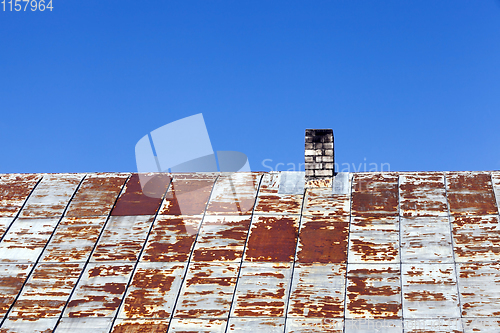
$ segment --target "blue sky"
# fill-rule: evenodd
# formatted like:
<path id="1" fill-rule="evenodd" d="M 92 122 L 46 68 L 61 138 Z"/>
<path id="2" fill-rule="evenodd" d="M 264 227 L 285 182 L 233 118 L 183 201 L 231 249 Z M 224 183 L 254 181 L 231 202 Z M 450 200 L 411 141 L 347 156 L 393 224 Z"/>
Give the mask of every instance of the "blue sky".
<path id="1" fill-rule="evenodd" d="M 303 163 L 305 128 L 334 128 L 337 163 L 358 167 L 360 163 L 389 163 L 391 170 L 500 170 L 500 0 L 400 1 L 323 0 L 307 1 L 153 1 L 103 0 L 71 1 L 53 0 L 53 12 L 0 12 L 0 172 L 57 172 L 136 171 L 134 146 L 141 137 L 164 124 L 198 113 L 203 112 L 214 150 L 235 150 L 247 153 L 252 170 L 269 170 L 261 164 L 267 158 L 266 165 L 284 170 Z M 183 143 L 180 137 L 173 145 Z"/>

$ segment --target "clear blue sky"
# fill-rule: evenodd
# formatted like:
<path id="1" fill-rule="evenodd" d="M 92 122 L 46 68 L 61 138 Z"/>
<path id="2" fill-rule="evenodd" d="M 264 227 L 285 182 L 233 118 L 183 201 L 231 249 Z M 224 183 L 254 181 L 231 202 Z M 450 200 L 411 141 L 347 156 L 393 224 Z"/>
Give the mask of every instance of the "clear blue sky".
<path id="1" fill-rule="evenodd" d="M 308 1 L 205 1 L 53 0 L 53 12 L 0 12 L 0 172 L 61 172 L 136 171 L 134 146 L 141 137 L 160 126 L 184 117 L 203 112 L 214 150 L 236 150 L 247 154 L 253 170 L 268 170 L 261 165 L 263 159 L 273 159 L 268 165 L 303 162 L 305 128 L 334 128 L 337 163 L 390 163 L 391 170 L 500 170 L 500 0 L 406 1 L 322 0 Z"/>

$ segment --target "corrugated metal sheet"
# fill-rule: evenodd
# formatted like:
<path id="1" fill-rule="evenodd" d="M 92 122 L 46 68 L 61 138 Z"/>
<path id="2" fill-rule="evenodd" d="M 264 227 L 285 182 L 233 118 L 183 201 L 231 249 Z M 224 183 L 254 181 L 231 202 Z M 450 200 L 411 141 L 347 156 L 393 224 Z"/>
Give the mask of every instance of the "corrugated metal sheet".
<path id="1" fill-rule="evenodd" d="M 500 226 L 498 216 L 486 216 L 476 217 L 460 216 L 452 218 L 453 234 L 453 239 L 456 262 L 487 261 L 500 261 Z"/>
<path id="2" fill-rule="evenodd" d="M 254 216 L 253 219 L 244 259 L 245 261 L 284 262 L 293 261 L 296 247 L 297 238 L 299 223 L 299 217 L 295 216 Z"/>
<path id="3" fill-rule="evenodd" d="M 228 326 L 228 332 L 238 332 L 253 333 L 257 332 L 282 333 L 284 330 L 285 318 L 230 318 Z"/>
<path id="4" fill-rule="evenodd" d="M 328 318 L 343 318 L 344 314 L 345 281 L 346 273 L 346 264 L 296 264 L 294 268 L 292 286 L 288 309 L 288 317 Z"/>
<path id="5" fill-rule="evenodd" d="M 292 268 L 292 263 L 253 263 L 243 262 L 231 312 L 231 317 L 284 317 L 289 293 Z"/>
<path id="6" fill-rule="evenodd" d="M 346 312 L 345 317 L 350 318 L 389 319 L 394 319 L 401 318 L 402 313 L 401 308 L 401 294 L 400 265 L 394 264 L 349 264 L 347 278 Z"/>
<path id="7" fill-rule="evenodd" d="M 0 179 L 0 217 L 15 217 L 35 186 L 42 177 L 41 175 L 31 174 L 11 174 L 9 175 L 3 175 Z"/>
<path id="8" fill-rule="evenodd" d="M 487 215 L 498 214 L 490 173 L 476 172 L 453 172 L 446 174 L 449 206 L 450 212 L 453 215 Z"/>
<path id="9" fill-rule="evenodd" d="M 286 328 L 285 333 L 311 333 L 316 332 L 339 333 L 343 333 L 344 323 L 343 319 L 325 318 L 306 318 L 287 318 L 286 323 Z"/>
<path id="10" fill-rule="evenodd" d="M 446 195 L 445 178 L 443 173 L 406 173 L 399 176 L 400 204 L 400 210 L 401 216 L 409 217 L 412 216 L 448 216 L 448 211 Z"/>
<path id="11" fill-rule="evenodd" d="M 236 262 L 241 260 L 251 220 L 251 216 L 205 216 L 194 250 L 192 260 L 197 262 L 218 261 L 229 261 Z"/>
<path id="12" fill-rule="evenodd" d="M 191 263 L 177 303 L 175 317 L 180 318 L 219 318 L 223 319 L 228 317 L 229 312 L 236 284 L 237 277 L 239 270 L 239 263 Z"/>
<path id="13" fill-rule="evenodd" d="M 191 319 L 173 319 L 168 332 L 183 333 L 224 333 L 227 325 L 227 320 L 209 319 Z"/>
<path id="14" fill-rule="evenodd" d="M 43 178 L 32 193 L 21 212 L 20 217 L 32 218 L 51 217 L 60 217 L 63 213 L 66 207 L 84 176 L 80 174 L 51 174 L 43 177 Z"/>
<path id="15" fill-rule="evenodd" d="M 112 329 L 111 333 L 163 333 L 167 332 L 169 325 L 169 320 L 149 319 L 117 319 Z"/>
<path id="16" fill-rule="evenodd" d="M 5 316 L 14 302 L 24 283 L 34 264 L 0 264 L 0 315 L 2 319 Z"/>
<path id="17" fill-rule="evenodd" d="M 161 207 L 159 214 L 168 215 L 199 215 L 203 214 L 210 196 L 215 180 L 214 178 L 210 177 L 207 179 L 178 179 L 176 175 L 169 188 Z"/>

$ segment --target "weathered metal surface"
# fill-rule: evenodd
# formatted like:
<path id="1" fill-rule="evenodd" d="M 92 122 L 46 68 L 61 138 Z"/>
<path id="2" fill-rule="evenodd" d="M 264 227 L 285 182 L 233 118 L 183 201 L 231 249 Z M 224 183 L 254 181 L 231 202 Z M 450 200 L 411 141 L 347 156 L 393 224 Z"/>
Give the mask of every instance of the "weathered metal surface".
<path id="1" fill-rule="evenodd" d="M 345 333 L 403 333 L 403 324 L 402 320 L 370 319 L 351 319 L 345 321 Z M 420 333 L 426 333 L 425 331 Z"/>
<path id="2" fill-rule="evenodd" d="M 354 174 L 353 178 L 352 195 L 352 212 L 353 216 L 366 217 L 377 217 L 398 215 L 398 175 L 391 173 L 371 173 L 369 174 Z"/>
<path id="3" fill-rule="evenodd" d="M 464 333 L 495 333 L 500 332 L 500 318 L 493 318 L 481 317 L 479 318 L 463 318 L 462 321 L 464 329 Z"/>
<path id="4" fill-rule="evenodd" d="M 344 322 L 343 319 L 327 318 L 306 318 L 287 318 L 286 323 L 286 328 L 285 333 L 314 333 L 318 332 L 337 333 L 343 333 Z"/>
<path id="5" fill-rule="evenodd" d="M 181 333 L 224 333 L 227 325 L 227 320 L 211 319 L 196 319 L 192 318 L 188 319 L 178 319 L 174 318 L 171 322 L 168 332 Z"/>
<path id="6" fill-rule="evenodd" d="M 325 178 L 323 179 L 311 179 L 306 181 L 305 187 L 308 188 L 329 188 L 331 191 L 333 182 L 332 178 Z"/>
<path id="7" fill-rule="evenodd" d="M 239 263 L 191 263 L 189 267 L 185 282 L 180 293 L 175 314 L 175 318 L 219 318 L 223 319 L 228 317 L 235 288 L 239 269 Z"/>
<path id="8" fill-rule="evenodd" d="M 108 216 L 125 182 L 130 174 L 103 173 L 101 174 L 90 174 L 84 179 L 79 189 L 72 200 L 65 215 L 69 217 L 90 216 Z"/>
<path id="9" fill-rule="evenodd" d="M 0 238 L 3 237 L 3 236 L 8 229 L 12 222 L 13 222 L 14 218 L 8 217 L 4 217 L 6 218 L 0 218 Z"/>
<path id="10" fill-rule="evenodd" d="M 254 214 L 259 215 L 299 215 L 301 211 L 302 205 L 303 195 L 283 195 L 259 195 L 257 201 L 255 209 Z"/>
<path id="11" fill-rule="evenodd" d="M 405 333 L 423 333 L 421 332 L 430 333 L 463 333 L 463 327 L 462 322 L 460 318 L 431 318 L 429 319 L 405 319 L 404 322 Z"/>
<path id="12" fill-rule="evenodd" d="M 214 185 L 215 179 L 180 179 L 174 178 L 162 204 L 159 214 L 168 215 L 202 215 L 205 209 Z"/>
<path id="13" fill-rule="evenodd" d="M 63 213 L 66 207 L 84 176 L 81 174 L 52 174 L 48 175 L 45 175 L 30 196 L 21 212 L 20 217 L 32 218 L 51 217 L 60 217 Z"/>
<path id="14" fill-rule="evenodd" d="M 297 261 L 304 263 L 345 263 L 347 260 L 347 250 L 349 231 L 349 227 L 348 218 L 342 217 L 316 217 L 302 217 L 297 253 Z"/>
<path id="15" fill-rule="evenodd" d="M 230 332 L 253 333 L 257 332 L 276 333 L 282 333 L 284 330 L 285 322 L 285 318 L 230 318 L 227 331 Z"/>
<path id="16" fill-rule="evenodd" d="M 110 215 L 117 216 L 150 215 L 155 215 L 160 206 L 163 196 L 170 184 L 171 178 L 168 174 L 161 174 L 145 175 L 133 174 L 127 181 L 124 188 L 113 209 Z M 143 191 L 141 185 L 141 180 L 144 182 L 149 180 Z"/>
<path id="17" fill-rule="evenodd" d="M 284 171 L 279 174 L 281 174 L 278 192 L 278 194 L 304 194 L 305 178 L 305 172 L 299 172 L 301 171 L 294 172 Z"/>
<path id="18" fill-rule="evenodd" d="M 500 263 L 467 263 L 465 264 L 457 264 L 457 268 L 458 274 L 460 295 L 463 317 L 500 317 Z"/>
<path id="19" fill-rule="evenodd" d="M 250 261 L 284 262 L 293 261 L 296 247 L 297 238 L 299 223 L 299 217 L 293 216 L 254 216 L 246 249 L 244 260 Z"/>
<path id="20" fill-rule="evenodd" d="M 448 211 L 444 173 L 409 173 L 401 174 L 399 178 L 400 208 L 400 212 L 401 216 L 409 217 L 414 216 L 448 216 Z"/>
<path id="21" fill-rule="evenodd" d="M 401 262 L 406 263 L 453 263 L 453 254 L 450 224 L 448 217 L 423 217 L 401 218 Z"/>
<path id="22" fill-rule="evenodd" d="M 111 216 L 104 229 L 103 233 L 91 258 L 91 261 L 136 261 L 143 246 L 151 226 L 154 220 L 154 216 L 146 215 L 138 216 Z"/>
<path id="23" fill-rule="evenodd" d="M 347 282 L 346 309 L 345 318 L 390 319 L 400 319 L 402 314 L 401 297 L 400 265 L 396 264 L 348 264 Z"/>
<path id="24" fill-rule="evenodd" d="M 194 250 L 192 260 L 197 262 L 216 261 L 223 261 L 236 262 L 241 260 L 251 220 L 251 216 L 206 216 L 203 221 L 200 232 Z"/>
<path id="25" fill-rule="evenodd" d="M 37 265 L 24 286 L 17 300 L 8 314 L 8 318 L 20 318 L 33 320 L 35 318 L 59 318 L 60 315 L 80 275 L 84 265 L 83 263 L 60 264 L 44 264 Z"/>
<path id="26" fill-rule="evenodd" d="M 397 215 L 396 217 L 370 218 L 353 218 L 351 222 L 350 231 L 348 261 L 350 263 L 395 263 L 400 262 L 399 245 L 399 223 Z"/>
<path id="27" fill-rule="evenodd" d="M 57 327 L 56 328 L 55 333 L 76 333 L 74 332 L 83 333 L 108 333 L 111 329 L 113 318 L 92 318 L 85 317 L 81 318 L 62 318 Z"/>
<path id="28" fill-rule="evenodd" d="M 9 318 L 5 320 L 0 329 L 0 333 L 16 333 L 20 332 L 39 333 L 51 333 L 55 327 L 59 318 L 43 318 L 34 320 L 32 319 L 19 319 L 21 318 L 9 319 Z"/>
<path id="29" fill-rule="evenodd" d="M 292 268 L 292 263 L 255 263 L 243 262 L 231 312 L 231 317 L 284 317 L 285 311 L 288 300 Z"/>
<path id="30" fill-rule="evenodd" d="M 475 217 L 459 216 L 457 217 L 452 217 L 453 238 L 455 257 L 456 262 L 491 261 L 500 261 L 500 224 L 497 216 L 489 216 Z"/>
<path id="31" fill-rule="evenodd" d="M 144 261 L 161 262 L 174 261 L 187 261 L 189 257 L 195 241 L 197 232 L 202 219 L 201 217 L 185 216 L 157 216 L 143 253 L 141 260 Z"/>
<path id="32" fill-rule="evenodd" d="M 328 318 L 343 318 L 344 314 L 345 283 L 346 271 L 346 264 L 295 264 L 293 275 L 292 287 L 289 300 L 288 313 L 288 317 Z"/>
<path id="33" fill-rule="evenodd" d="M 349 217 L 350 213 L 350 195 L 333 194 L 331 188 L 310 188 L 306 190 L 306 195 L 304 201 L 303 216 L 342 216 Z"/>
<path id="34" fill-rule="evenodd" d="M 351 174 L 347 172 L 339 172 L 333 177 L 332 192 L 334 194 L 350 194 L 351 188 Z"/>
<path id="35" fill-rule="evenodd" d="M 449 207 L 451 215 L 487 215 L 498 214 L 498 211 L 490 174 L 478 172 L 455 172 L 446 174 Z"/>
<path id="36" fill-rule="evenodd" d="M 121 307 L 118 314 L 118 318 L 169 318 L 170 316 L 182 283 L 186 266 L 186 263 L 154 263 L 140 262 L 138 265 Z"/>
<path id="37" fill-rule="evenodd" d="M 493 188 L 496 199 L 497 207 L 500 211 L 500 172 L 492 172 L 491 175 Z"/>
<path id="38" fill-rule="evenodd" d="M 11 174 L 7 175 L 3 175 L 0 179 L 0 217 L 15 217 L 35 186 L 42 177 L 41 175 L 33 174 L 27 174 L 23 175 L 19 174 Z"/>
<path id="39" fill-rule="evenodd" d="M 217 180 L 213 189 L 206 213 L 209 215 L 250 215 L 253 209 L 261 176 L 261 173 L 233 173 L 229 174 L 222 174 Z"/>
<path id="40" fill-rule="evenodd" d="M 15 300 L 34 264 L 0 264 L 0 318 L 4 317 Z"/>
<path id="41" fill-rule="evenodd" d="M 195 179 L 208 180 L 213 180 L 215 181 L 218 177 L 220 173 L 218 172 L 173 172 L 169 174 L 177 180 L 184 179 L 192 179 L 197 180 Z"/>
<path id="42" fill-rule="evenodd" d="M 51 239 L 47 245 L 41 257 L 41 261 L 46 262 L 86 262 L 98 239 L 100 233 L 107 219 L 106 215 L 98 217 L 87 217 L 65 218 L 58 225 Z"/>
<path id="43" fill-rule="evenodd" d="M 259 190 L 259 195 L 275 195 L 279 194 L 279 189 L 282 177 L 282 173 L 280 172 L 270 172 L 268 173 L 264 173 L 261 180 Z"/>
<path id="44" fill-rule="evenodd" d="M 98 264 L 92 263 L 87 266 L 70 299 L 64 312 L 63 316 L 72 318 L 77 317 L 113 317 L 116 313 L 126 289 L 133 268 L 133 264 Z"/>
<path id="45" fill-rule="evenodd" d="M 0 262 L 8 263 L 11 262 L 28 263 L 37 261 L 58 222 L 58 219 L 51 218 L 53 219 L 16 219 L 0 244 Z"/>
<path id="46" fill-rule="evenodd" d="M 460 308 L 458 296 L 458 291 L 454 264 L 402 264 L 403 318 L 460 318 Z"/>
<path id="47" fill-rule="evenodd" d="M 111 333 L 163 333 L 167 332 L 169 325 L 169 320 L 153 319 L 117 319 L 115 322 Z"/>

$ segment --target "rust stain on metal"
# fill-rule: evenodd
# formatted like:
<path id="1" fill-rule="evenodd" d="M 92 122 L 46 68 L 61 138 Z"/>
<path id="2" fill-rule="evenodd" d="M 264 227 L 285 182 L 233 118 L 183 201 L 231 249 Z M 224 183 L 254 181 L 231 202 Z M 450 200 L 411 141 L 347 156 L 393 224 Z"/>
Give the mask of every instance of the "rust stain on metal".
<path id="1" fill-rule="evenodd" d="M 140 262 L 136 270 L 132 282 L 129 287 L 121 308 L 118 314 L 118 318 L 169 318 L 177 296 L 181 287 L 182 280 L 186 266 L 186 263 L 144 263 Z"/>
<path id="2" fill-rule="evenodd" d="M 228 332 L 234 332 L 251 333 L 255 332 L 278 333 L 282 333 L 284 328 L 285 320 L 284 318 L 230 318 L 228 326 Z"/>
<path id="3" fill-rule="evenodd" d="M 391 173 L 375 173 L 371 174 L 354 174 L 353 178 L 352 199 L 352 216 L 371 217 L 391 216 L 398 215 L 398 200 L 399 196 L 398 189 L 398 176 Z"/>
<path id="4" fill-rule="evenodd" d="M 65 215 L 69 217 L 90 216 L 107 216 L 111 210 L 129 174 L 102 173 L 104 174 L 92 174 L 87 176 L 72 200 Z"/>
<path id="5" fill-rule="evenodd" d="M 118 199 L 118 200 L 110 215 L 117 216 L 150 215 L 155 215 L 160 206 L 163 196 L 170 184 L 171 178 L 168 174 L 161 174 L 145 175 L 133 174 L 128 180 L 123 191 Z M 148 181 L 143 191 L 140 181 Z"/>
<path id="6" fill-rule="evenodd" d="M 117 311 L 123 296 L 133 268 L 133 264 L 98 264 L 90 263 L 87 267 L 75 289 L 74 293 L 68 303 L 63 316 L 72 318 L 75 317 L 113 317 Z"/>
<path id="7" fill-rule="evenodd" d="M 346 297 L 347 305 L 346 318 L 394 319 L 401 319 L 401 307 L 400 268 L 398 264 L 349 264 L 347 278 L 347 293 Z"/>
<path id="8" fill-rule="evenodd" d="M 349 217 L 350 213 L 350 195 L 336 194 L 332 194 L 332 188 L 310 188 L 306 190 L 306 195 L 302 214 L 305 216 L 342 216 Z"/>
<path id="9" fill-rule="evenodd" d="M 19 211 L 26 199 L 42 176 L 35 174 L 28 174 L 24 175 L 18 174 L 11 174 L 7 175 L 3 175 L 0 179 L 0 217 L 15 217 Z"/>
<path id="10" fill-rule="evenodd" d="M 401 216 L 409 217 L 412 216 L 447 216 L 448 212 L 444 174 L 436 172 L 434 173 L 409 173 L 401 174 L 399 182 L 400 198 L 400 208 Z"/>
<path id="11" fill-rule="evenodd" d="M 227 318 L 228 316 L 236 283 L 239 267 L 239 263 L 215 263 L 191 263 L 189 267 L 185 282 L 180 293 L 175 314 L 175 318 L 198 318 L 202 317 L 209 318 Z"/>
<path id="12" fill-rule="evenodd" d="M 126 319 L 118 319 L 115 323 L 111 332 L 112 333 L 166 333 L 169 327 L 169 320 L 139 319 L 132 319 L 134 320 Z"/>
<path id="13" fill-rule="evenodd" d="M 26 283 L 20 295 L 9 314 L 9 318 L 23 318 L 27 319 L 40 318 L 48 318 L 59 317 L 83 268 L 83 263 L 77 264 L 38 264 L 30 277 Z"/>
<path id="14" fill-rule="evenodd" d="M 203 214 L 210 196 L 215 179 L 180 179 L 174 178 L 174 179 L 165 197 L 159 214 L 164 215 L 201 215 Z"/>
<path id="15" fill-rule="evenodd" d="M 332 189 L 333 183 L 333 179 L 331 178 L 324 178 L 326 179 L 321 179 L 307 180 L 305 184 L 305 187 L 308 188 L 327 188 Z"/>
<path id="16" fill-rule="evenodd" d="M 327 318 L 287 318 L 286 323 L 286 333 L 311 333 L 316 332 L 339 333 L 344 333 L 344 323 L 343 319 Z"/>
<path id="17" fill-rule="evenodd" d="M 0 315 L 3 319 L 9 309 L 14 302 L 26 279 L 33 266 L 32 264 L 0 264 Z"/>
<path id="18" fill-rule="evenodd" d="M 111 216 L 107 224 L 92 256 L 91 261 L 136 261 L 145 241 L 150 227 L 154 220 L 154 216 L 144 215 L 137 216 Z"/>
<path id="19" fill-rule="evenodd" d="M 300 214 L 302 203 L 303 195 L 259 195 L 257 200 L 257 204 L 255 209 L 254 214 L 270 214 L 268 215 L 277 214 L 296 214 L 294 215 Z"/>
<path id="20" fill-rule="evenodd" d="M 487 216 L 477 217 L 459 216 L 457 217 L 452 217 L 453 239 L 456 262 L 485 261 L 500 261 L 500 225 L 498 216 Z"/>
<path id="21" fill-rule="evenodd" d="M 231 174 L 221 175 L 216 181 L 208 206 L 206 214 L 210 215 L 250 215 L 253 209 L 256 198 L 257 191 L 262 173 L 233 173 Z"/>
<path id="22" fill-rule="evenodd" d="M 470 172 L 455 172 L 446 174 L 448 190 L 448 197 L 450 214 L 455 215 L 489 215 L 498 214 L 498 210 L 491 180 L 490 173 Z"/>
<path id="23" fill-rule="evenodd" d="M 196 238 L 196 235 L 201 222 L 201 217 L 189 216 L 183 216 L 179 217 L 173 216 L 167 216 L 158 216 L 153 227 L 143 253 L 142 260 L 154 262 L 187 261 Z"/>
<path id="24" fill-rule="evenodd" d="M 284 317 L 288 296 L 292 267 L 292 263 L 256 263 L 244 262 L 241 269 L 240 276 L 235 294 L 235 299 L 231 314 L 232 317 Z"/>
<path id="25" fill-rule="evenodd" d="M 218 261 L 240 261 L 242 257 L 243 252 L 251 220 L 250 216 L 206 216 L 203 221 L 200 232 L 194 250 L 192 260 L 197 262 Z"/>
<path id="26" fill-rule="evenodd" d="M 182 333 L 224 333 L 227 324 L 227 320 L 213 319 L 198 319 L 192 318 L 186 319 L 178 318 L 180 319 L 174 318 L 171 322 L 169 329 L 169 332 Z"/>
<path id="27" fill-rule="evenodd" d="M 303 217 L 299 237 L 299 242 L 297 256 L 298 261 L 304 263 L 345 263 L 347 260 L 347 251 L 349 228 L 349 223 L 344 221 L 347 220 L 342 217 L 338 218 L 328 217 Z"/>
<path id="28" fill-rule="evenodd" d="M 245 254 L 245 261 L 252 261 L 283 262 L 293 261 L 295 252 L 297 239 L 299 218 L 292 216 L 254 216 L 252 224 Z"/>
<path id="29" fill-rule="evenodd" d="M 0 333 L 16 333 L 20 332 L 41 333 L 49 333 L 53 332 L 54 328 L 57 324 L 58 318 L 43 318 L 34 320 L 33 319 L 7 318 L 3 323 L 0 329 Z"/>
<path id="30" fill-rule="evenodd" d="M 346 273 L 346 264 L 295 264 L 292 286 L 288 311 L 288 317 L 327 318 L 343 318 L 344 312 L 345 281 Z"/>
<path id="31" fill-rule="evenodd" d="M 259 195 L 277 195 L 279 191 L 279 187 L 281 179 L 281 173 L 279 172 L 272 172 L 270 173 L 265 173 L 263 174 L 259 190 Z"/>
<path id="32" fill-rule="evenodd" d="M 20 217 L 32 218 L 49 217 L 58 217 L 62 215 L 67 205 L 84 176 L 80 174 L 52 174 L 44 176 L 32 193 L 21 212 Z"/>

